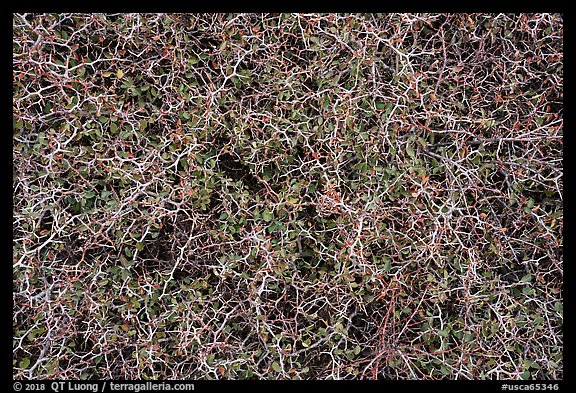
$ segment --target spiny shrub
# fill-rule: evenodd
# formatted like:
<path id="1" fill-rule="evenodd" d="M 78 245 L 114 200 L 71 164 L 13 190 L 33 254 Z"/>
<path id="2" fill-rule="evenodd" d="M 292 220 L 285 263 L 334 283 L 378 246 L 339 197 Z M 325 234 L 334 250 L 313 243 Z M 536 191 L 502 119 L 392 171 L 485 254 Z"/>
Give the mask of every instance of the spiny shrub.
<path id="1" fill-rule="evenodd" d="M 556 14 L 208 14 L 13 14 L 13 377 L 27 379 L 562 379 L 563 235 L 563 19 Z"/>

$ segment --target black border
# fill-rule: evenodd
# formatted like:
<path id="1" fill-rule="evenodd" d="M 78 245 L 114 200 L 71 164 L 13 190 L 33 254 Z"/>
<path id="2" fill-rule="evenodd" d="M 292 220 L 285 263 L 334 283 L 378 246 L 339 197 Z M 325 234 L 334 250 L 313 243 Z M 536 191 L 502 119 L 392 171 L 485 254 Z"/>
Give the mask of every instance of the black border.
<path id="1" fill-rule="evenodd" d="M 564 47 L 572 28 L 571 19 L 564 11 L 564 2 L 550 1 L 530 4 L 518 1 L 506 1 L 487 9 L 487 3 L 468 3 L 464 2 L 450 5 L 426 2 L 424 7 L 417 2 L 384 2 L 377 3 L 360 0 L 345 2 L 309 2 L 279 3 L 275 2 L 263 3 L 248 1 L 232 3 L 213 3 L 209 2 L 191 3 L 171 3 L 141 4 L 138 8 L 115 3 L 114 12 L 231 12 L 342 12 L 350 13 L 363 12 L 409 12 L 413 11 L 440 12 L 547 12 L 560 13 L 565 21 Z M 389 388 L 394 389 L 443 389 L 458 391 L 469 388 L 479 388 L 485 391 L 548 391 L 541 388 L 530 389 L 530 385 L 542 384 L 551 385 L 557 384 L 560 392 L 573 378 L 570 372 L 564 372 L 564 379 L 556 381 L 456 380 L 431 381 L 391 380 L 368 381 L 364 380 L 342 381 L 293 381 L 277 380 L 211 381 L 206 380 L 188 381 L 154 381 L 172 385 L 191 381 L 195 386 L 194 392 L 204 392 L 216 388 L 237 390 L 263 391 L 269 393 L 271 388 L 280 387 L 304 389 L 333 388 L 354 389 L 356 386 L 364 390 L 373 391 Z M 12 48 L 12 13 L 27 12 L 103 12 L 101 5 L 92 3 L 52 4 L 43 7 L 31 2 L 29 3 L 11 4 L 9 12 L 4 19 L 3 27 L 8 30 L 4 43 L 8 48 Z M 16 383 L 21 383 L 22 391 L 31 391 L 24 389 L 37 387 L 37 391 L 52 392 L 51 385 L 54 380 L 36 381 L 15 381 L 12 375 L 11 389 L 16 392 Z M 572 222 L 573 209 L 570 201 L 576 198 L 568 186 L 564 192 L 564 207 L 565 223 Z M 571 168 L 570 162 L 575 155 L 566 146 L 566 142 L 576 138 L 569 127 L 563 126 L 570 131 L 564 135 L 564 152 L 563 169 Z M 573 340 L 570 334 L 564 334 L 564 371 L 570 367 L 571 362 L 566 348 L 571 346 Z M 0 286 L 13 309 L 12 284 L 8 282 L 8 278 L 13 276 L 6 271 L 6 285 Z M 574 54 L 570 49 L 564 59 L 564 70 L 575 70 Z M 569 248 L 563 247 L 564 271 L 573 272 Z M 7 215 L 13 211 L 13 200 L 3 193 L 3 214 Z M 562 285 L 565 315 L 570 315 L 572 309 L 566 299 L 570 293 L 569 286 Z M 8 141 L 1 147 L 7 151 L 1 157 L 13 159 L 12 143 Z M 5 75 L 5 89 L 12 92 L 12 72 L 7 70 Z M 576 79 L 569 72 L 565 72 L 564 86 L 573 86 Z M 10 105 L 2 106 L 10 129 L 12 128 L 12 114 L 8 114 Z M 13 351 L 7 336 L 2 351 L 7 356 Z M 572 95 L 569 89 L 564 89 L 564 100 L 569 102 Z M 98 384 L 98 391 L 102 392 L 104 381 L 84 381 Z M 12 356 L 1 364 L 12 369 Z M 570 231 L 569 227 L 565 225 L 563 235 L 564 243 Z M 129 384 L 143 383 L 146 381 L 113 381 Z M 7 328 L 13 323 L 6 317 L 6 322 L 1 325 Z M 571 116 L 564 113 L 565 119 L 569 120 Z M 502 389 L 503 384 L 511 386 L 507 389 Z M 86 10 L 87 5 L 97 10 Z M 182 9 L 182 5 L 187 5 L 189 9 Z M 105 392 L 111 391 L 107 385 Z M 3 65 L 10 65 L 4 60 Z M 7 246 L 11 253 L 13 248 Z M 64 393 L 70 390 L 59 390 Z M 80 381 L 64 381 L 75 383 Z M 7 262 L 4 269 L 8 270 Z M 570 126 L 572 121 L 566 121 Z"/>

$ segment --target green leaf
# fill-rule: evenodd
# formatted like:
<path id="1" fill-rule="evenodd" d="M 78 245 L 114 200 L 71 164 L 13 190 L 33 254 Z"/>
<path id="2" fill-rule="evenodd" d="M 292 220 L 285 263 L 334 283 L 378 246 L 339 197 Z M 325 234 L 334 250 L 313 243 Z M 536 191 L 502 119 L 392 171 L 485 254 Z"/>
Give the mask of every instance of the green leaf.
<path id="1" fill-rule="evenodd" d="M 475 340 L 475 338 L 474 334 L 467 332 L 466 334 L 465 332 L 464 341 L 466 342 L 470 342 Z"/>
<path id="2" fill-rule="evenodd" d="M 537 124 L 540 126 L 543 124 L 544 120 L 544 118 L 540 117 L 536 117 L 535 119 Z"/>
<path id="3" fill-rule="evenodd" d="M 415 156 L 415 153 L 413 149 L 409 144 L 406 148 L 406 153 L 412 158 L 416 157 Z"/>
<path id="4" fill-rule="evenodd" d="M 140 302 L 135 298 L 131 298 L 130 301 L 132 305 L 136 308 L 140 308 L 141 306 Z"/>
<path id="5" fill-rule="evenodd" d="M 384 268 L 384 270 L 387 272 L 385 273 L 389 273 L 391 269 L 391 260 L 389 258 L 385 257 Z"/>
<path id="6" fill-rule="evenodd" d="M 122 79 L 124 76 L 124 72 L 120 69 L 119 69 L 116 74 L 117 78 Z"/>
<path id="7" fill-rule="evenodd" d="M 527 359 L 524 359 L 523 361 L 523 365 L 527 368 L 533 367 L 534 368 L 537 364 L 531 360 Z"/>
<path id="8" fill-rule="evenodd" d="M 534 290 L 533 288 L 529 286 L 526 286 L 522 289 L 522 293 L 528 296 L 532 296 L 534 294 Z"/>
<path id="9" fill-rule="evenodd" d="M 106 71 L 108 72 L 103 72 L 102 75 L 103 77 L 107 77 L 106 78 L 111 76 L 112 74 L 112 72 L 110 72 Z"/>
<path id="10" fill-rule="evenodd" d="M 527 283 L 531 282 L 533 277 L 532 274 L 528 274 L 524 276 L 523 276 L 520 281 L 520 282 Z"/>
<path id="11" fill-rule="evenodd" d="M 274 217 L 272 212 L 271 212 L 267 209 L 262 213 L 262 217 L 265 221 L 270 222 L 273 218 Z"/>
<path id="12" fill-rule="evenodd" d="M 138 251 L 142 251 L 144 248 L 144 246 L 142 242 L 137 242 L 136 247 L 136 248 Z"/>
<path id="13" fill-rule="evenodd" d="M 48 374 L 52 374 L 58 369 L 59 365 L 59 359 L 58 361 L 57 359 L 52 361 L 45 366 L 46 371 Z"/>
<path id="14" fill-rule="evenodd" d="M 30 365 L 30 359 L 28 358 L 23 358 L 19 363 L 19 367 L 25 369 Z"/>
<path id="15" fill-rule="evenodd" d="M 45 332 L 47 330 L 43 327 L 41 327 L 36 329 L 35 329 L 30 332 L 27 337 L 30 341 L 33 341 L 36 337 L 36 336 Z"/>
<path id="16" fill-rule="evenodd" d="M 277 372 L 281 372 L 282 370 L 279 364 L 276 361 L 272 363 L 272 368 Z"/>
<path id="17" fill-rule="evenodd" d="M 560 313 L 563 313 L 563 304 L 559 302 L 556 302 L 554 305 L 555 310 Z"/>
<path id="18" fill-rule="evenodd" d="M 131 258 L 133 255 L 133 253 L 131 249 L 130 248 L 126 246 L 124 249 L 124 253 L 125 253 L 127 257 Z"/>

